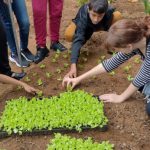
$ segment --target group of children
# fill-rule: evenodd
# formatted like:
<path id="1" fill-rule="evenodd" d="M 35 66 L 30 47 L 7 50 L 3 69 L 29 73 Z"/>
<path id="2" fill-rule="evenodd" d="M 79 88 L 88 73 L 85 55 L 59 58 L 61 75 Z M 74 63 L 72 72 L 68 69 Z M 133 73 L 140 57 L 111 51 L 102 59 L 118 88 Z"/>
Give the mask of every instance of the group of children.
<path id="1" fill-rule="evenodd" d="M 143 39 L 146 38 L 146 46 L 145 59 L 144 59 L 140 69 L 132 82 L 126 90 L 120 94 L 104 94 L 99 97 L 105 102 L 120 103 L 128 99 L 132 94 L 138 90 L 142 91 L 146 96 L 147 102 L 146 109 L 149 116 L 150 114 L 150 37 L 150 17 L 148 16 L 142 20 L 138 20 L 122 19 L 121 13 L 117 11 L 109 5 L 107 0 L 89 0 L 89 2 L 81 7 L 78 12 L 76 16 L 68 27 L 65 32 L 65 36 L 66 40 L 72 42 L 71 63 L 71 67 L 69 72 L 64 78 L 62 83 L 64 87 L 70 85 L 74 88 L 78 83 L 85 79 L 102 73 L 109 72 L 118 67 L 133 56 L 133 50 L 140 48 Z M 121 51 L 111 58 L 105 60 L 101 63 L 89 71 L 77 77 L 77 63 L 82 46 L 89 40 L 93 33 L 101 30 L 108 31 L 108 35 L 105 44 L 107 48 L 121 48 Z M 36 35 L 37 53 L 33 61 L 37 63 L 44 59 L 48 55 L 49 51 L 46 46 L 46 12 L 47 0 L 42 1 L 38 0 L 32 0 L 33 11 L 35 31 Z M 50 12 L 51 36 L 51 49 L 63 51 L 67 49 L 59 42 L 59 32 L 60 22 L 63 4 L 62 0 L 49 1 Z M 29 87 L 20 83 L 16 82 L 16 84 L 22 84 L 26 90 L 32 93 L 36 92 L 35 88 Z M 27 41 L 21 44 L 22 51 L 28 51 L 28 54 L 32 56 L 29 51 L 27 47 Z M 10 47 L 9 37 L 11 34 L 8 36 L 7 34 L 8 43 Z M 26 33 L 28 37 L 28 30 L 24 28 L 27 32 Z M 25 0 L 15 0 L 18 1 L 22 2 Z M 1 13 L 1 3 L 0 5 L 0 15 Z M 4 76 L 0 76 L 1 79 Z M 22 46 L 25 44 L 25 47 Z M 13 81 L 10 83 L 14 83 Z M 20 36 L 21 39 L 21 33 Z"/>

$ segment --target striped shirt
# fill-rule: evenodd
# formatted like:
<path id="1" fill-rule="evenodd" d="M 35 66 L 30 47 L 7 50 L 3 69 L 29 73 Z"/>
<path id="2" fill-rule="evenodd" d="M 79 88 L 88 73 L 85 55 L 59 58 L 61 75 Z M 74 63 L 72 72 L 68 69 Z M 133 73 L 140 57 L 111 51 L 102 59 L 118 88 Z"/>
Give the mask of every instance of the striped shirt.
<path id="1" fill-rule="evenodd" d="M 147 83 L 150 82 L 150 40 L 147 45 L 145 58 L 137 74 L 132 82 L 132 84 L 138 88 L 142 87 L 143 86 Z M 116 68 L 129 59 L 134 56 L 132 52 L 127 54 L 126 54 L 122 52 L 118 52 L 115 56 L 109 59 L 103 61 L 102 64 L 106 71 L 109 72 Z"/>

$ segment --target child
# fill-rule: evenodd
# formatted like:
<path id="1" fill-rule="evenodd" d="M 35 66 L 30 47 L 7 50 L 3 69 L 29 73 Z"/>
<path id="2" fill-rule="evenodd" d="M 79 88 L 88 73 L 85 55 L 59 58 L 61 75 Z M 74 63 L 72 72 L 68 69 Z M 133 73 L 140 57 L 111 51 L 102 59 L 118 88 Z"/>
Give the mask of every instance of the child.
<path id="1" fill-rule="evenodd" d="M 62 51 L 66 50 L 66 47 L 59 42 L 59 32 L 61 20 L 62 14 L 63 4 L 63 0 L 32 0 L 33 13 L 34 21 L 35 32 L 36 36 L 37 52 L 36 56 L 34 60 L 35 63 L 39 63 L 41 61 L 47 56 L 48 56 L 49 51 L 46 46 L 47 26 L 46 28 L 47 14 L 47 6 L 48 4 L 49 11 L 49 15 L 50 19 L 49 24 L 50 34 L 51 44 L 50 49 L 52 49 L 55 51 L 60 50 L 58 51 Z"/>
<path id="2" fill-rule="evenodd" d="M 69 72 L 66 76 L 72 77 L 76 77 L 77 75 L 77 63 L 80 52 L 81 47 L 85 44 L 87 40 L 89 40 L 93 33 L 93 32 L 100 31 L 100 30 L 107 31 L 111 25 L 113 23 L 121 19 L 121 13 L 117 11 L 114 12 L 114 10 L 112 7 L 108 6 L 108 1 L 106 0 L 90 0 L 90 2 L 89 3 L 82 6 L 79 10 L 75 18 L 66 30 L 65 33 L 66 40 L 71 42 L 72 41 L 73 41 L 71 51 L 72 49 L 71 58 L 71 68 Z"/>
<path id="3" fill-rule="evenodd" d="M 11 77 L 19 80 L 25 76 L 25 73 L 20 73 L 12 72 L 9 64 L 8 57 L 7 41 L 6 36 L 3 25 L 0 17 L 0 73 L 3 74 L 4 74 Z"/>
<path id="4" fill-rule="evenodd" d="M 8 7 L 7 3 L 10 1 L 12 2 L 12 9 L 16 17 L 18 23 L 19 29 L 20 41 L 21 55 L 22 63 L 22 67 L 28 67 L 31 61 L 32 62 L 34 58 L 34 55 L 29 51 L 28 46 L 29 29 L 30 25 L 28 16 L 26 7 L 25 0 L 0 0 L 0 15 L 4 24 L 4 26 L 6 31 L 8 44 L 11 51 L 11 54 L 9 58 L 11 62 L 13 62 L 19 67 L 21 67 L 21 65 L 18 58 L 17 50 L 15 41 L 13 33 L 12 25 L 11 21 Z"/>
<path id="5" fill-rule="evenodd" d="M 120 95 L 116 94 L 105 94 L 100 96 L 101 99 L 105 102 L 120 103 L 126 100 L 135 92 L 140 89 L 144 89 L 141 91 L 146 95 L 147 103 L 146 107 L 147 113 L 150 117 L 150 37 L 150 18 L 148 15 L 143 21 L 139 21 L 139 23 L 136 21 L 130 20 L 126 20 L 124 19 L 117 22 L 113 25 L 111 27 L 109 30 L 108 37 L 106 41 L 107 45 L 108 46 L 123 48 L 122 52 L 118 52 L 115 56 L 109 59 L 105 60 L 100 64 L 92 69 L 86 73 L 76 78 L 72 79 L 68 77 L 63 79 L 63 86 L 71 84 L 73 88 L 74 87 L 80 82 L 84 79 L 103 73 L 108 72 L 116 68 L 120 65 L 127 60 L 132 57 L 132 50 L 136 48 L 140 48 L 143 37 L 147 39 L 146 50 L 145 60 L 143 62 L 140 69 L 132 82 L 126 90 L 122 93 Z"/>
<path id="6" fill-rule="evenodd" d="M 21 81 L 19 81 L 15 79 L 11 78 L 8 76 L 0 74 L 0 82 L 11 84 L 22 86 L 25 90 L 26 91 L 29 93 L 34 94 L 35 95 L 38 91 L 38 90 Z"/>

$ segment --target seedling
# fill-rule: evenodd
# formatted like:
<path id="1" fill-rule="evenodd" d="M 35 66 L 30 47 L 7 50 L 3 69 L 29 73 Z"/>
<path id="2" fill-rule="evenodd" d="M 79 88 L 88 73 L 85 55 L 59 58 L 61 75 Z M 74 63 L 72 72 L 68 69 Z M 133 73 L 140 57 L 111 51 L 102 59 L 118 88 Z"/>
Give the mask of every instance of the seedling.
<path id="1" fill-rule="evenodd" d="M 68 50 L 68 54 L 71 54 L 71 50 Z"/>
<path id="2" fill-rule="evenodd" d="M 41 91 L 40 90 L 37 94 L 38 97 L 42 97 L 43 96 L 43 92 Z"/>
<path id="3" fill-rule="evenodd" d="M 91 137 L 89 137 L 85 140 L 84 140 L 80 138 L 76 139 L 66 135 L 61 135 L 60 133 L 56 133 L 55 136 L 55 138 L 51 140 L 50 144 L 48 146 L 47 150 L 58 150 L 56 149 L 65 150 L 112 150 L 114 149 L 114 145 L 112 144 L 108 141 L 103 141 L 102 143 L 94 142 Z"/>
<path id="4" fill-rule="evenodd" d="M 40 67 L 42 69 L 46 68 L 46 65 L 45 64 L 41 64 Z"/>
<path id="5" fill-rule="evenodd" d="M 60 68 L 57 68 L 56 71 L 56 73 L 60 74 L 62 71 Z"/>
<path id="6" fill-rule="evenodd" d="M 107 56 L 102 55 L 104 56 L 101 56 L 99 60 L 98 59 L 98 64 L 102 62 L 106 57 Z"/>
<path id="7" fill-rule="evenodd" d="M 19 99 L 15 99 L 7 101 L 5 109 L 0 117 L 0 129 L 1 131 L 5 131 L 9 134 L 13 133 L 17 133 L 21 134 L 27 131 L 30 132 L 37 130 L 45 129 L 49 130 L 62 128 L 69 129 L 76 129 L 77 131 L 81 131 L 83 126 L 84 127 L 90 127 L 92 128 L 101 127 L 101 128 L 108 124 L 108 120 L 107 118 L 104 114 L 104 105 L 102 101 L 99 101 L 94 97 L 92 95 L 80 90 L 77 90 L 77 91 L 61 93 L 59 96 L 54 96 L 50 98 L 46 98 L 42 97 L 40 100 L 34 97 L 29 101 L 26 97 L 20 97 Z"/>
<path id="8" fill-rule="evenodd" d="M 56 63 L 58 61 L 54 58 L 53 57 L 51 62 Z"/>
<path id="9" fill-rule="evenodd" d="M 127 78 L 128 81 L 133 81 L 135 79 L 130 75 L 128 75 Z"/>
<path id="10" fill-rule="evenodd" d="M 59 54 L 56 53 L 54 57 L 56 59 L 60 58 L 59 57 Z"/>
<path id="11" fill-rule="evenodd" d="M 26 82 L 30 82 L 32 80 L 27 76 L 25 79 Z"/>
<path id="12" fill-rule="evenodd" d="M 58 81 L 62 81 L 63 79 L 60 75 L 57 79 Z"/>
<path id="13" fill-rule="evenodd" d="M 109 74 L 112 76 L 114 76 L 116 74 L 115 71 L 111 71 Z"/>
<path id="14" fill-rule="evenodd" d="M 70 65 L 68 63 L 64 63 L 64 68 L 66 68 Z"/>
<path id="15" fill-rule="evenodd" d="M 48 72 L 46 72 L 46 76 L 47 78 L 51 78 L 52 77 L 52 73 Z"/>
<path id="16" fill-rule="evenodd" d="M 38 86 L 41 86 L 43 83 L 44 82 L 40 79 L 39 78 L 37 82 Z"/>
<path id="17" fill-rule="evenodd" d="M 17 90 L 20 90 L 24 88 L 21 86 L 17 86 Z"/>
<path id="18" fill-rule="evenodd" d="M 134 60 L 134 62 L 138 64 L 141 63 L 141 59 L 138 57 L 137 56 Z"/>
<path id="19" fill-rule="evenodd" d="M 33 76 L 37 76 L 37 73 L 35 72 L 31 75 Z"/>
<path id="20" fill-rule="evenodd" d="M 85 62 L 87 62 L 87 58 L 86 57 L 82 57 L 82 60 Z"/>
<path id="21" fill-rule="evenodd" d="M 63 58 L 67 59 L 65 58 L 68 58 L 67 54 L 65 54 L 64 53 Z"/>
<path id="22" fill-rule="evenodd" d="M 129 73 L 129 70 L 133 67 L 130 65 L 128 65 L 124 67 L 124 71 L 127 73 Z"/>

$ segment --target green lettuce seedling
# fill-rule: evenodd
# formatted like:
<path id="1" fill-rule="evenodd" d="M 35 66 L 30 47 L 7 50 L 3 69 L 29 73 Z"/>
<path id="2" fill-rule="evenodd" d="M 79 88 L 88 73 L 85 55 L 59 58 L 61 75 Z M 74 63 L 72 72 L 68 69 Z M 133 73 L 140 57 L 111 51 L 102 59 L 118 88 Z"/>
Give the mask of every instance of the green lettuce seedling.
<path id="1" fill-rule="evenodd" d="M 31 98 L 30 101 L 25 97 L 21 97 L 18 99 L 13 99 L 6 102 L 5 110 L 3 111 L 1 116 L 0 119 L 0 130 L 5 131 L 9 134 L 16 133 L 21 134 L 27 131 L 31 132 L 36 129 L 37 130 L 47 129 L 50 130 L 58 128 L 63 128 L 71 130 L 71 129 L 75 129 L 80 132 L 82 131 L 82 126 L 87 126 L 93 128 L 99 127 L 101 128 L 107 124 L 108 123 L 108 119 L 107 118 L 104 114 L 104 105 L 102 101 L 99 102 L 97 99 L 90 94 L 80 90 L 77 90 L 77 91 L 61 93 L 59 96 L 54 96 L 50 98 L 46 98 L 42 97 L 40 100 L 36 97 Z"/>
<path id="2" fill-rule="evenodd" d="M 103 141 L 102 143 L 94 142 L 91 137 L 88 137 L 87 140 L 84 140 L 80 138 L 76 139 L 66 135 L 61 135 L 60 133 L 56 133 L 54 138 L 51 140 L 49 145 L 48 146 L 47 150 L 112 150 L 114 149 L 114 145 L 109 143 L 109 141 Z"/>
<path id="3" fill-rule="evenodd" d="M 128 75 L 127 78 L 128 81 L 133 81 L 135 79 L 130 75 Z"/>
<path id="4" fill-rule="evenodd" d="M 43 83 L 44 82 L 40 79 L 39 78 L 37 82 L 38 86 L 41 86 Z"/>
<path id="5" fill-rule="evenodd" d="M 46 68 L 46 65 L 45 64 L 41 64 L 40 67 L 42 69 Z"/>

